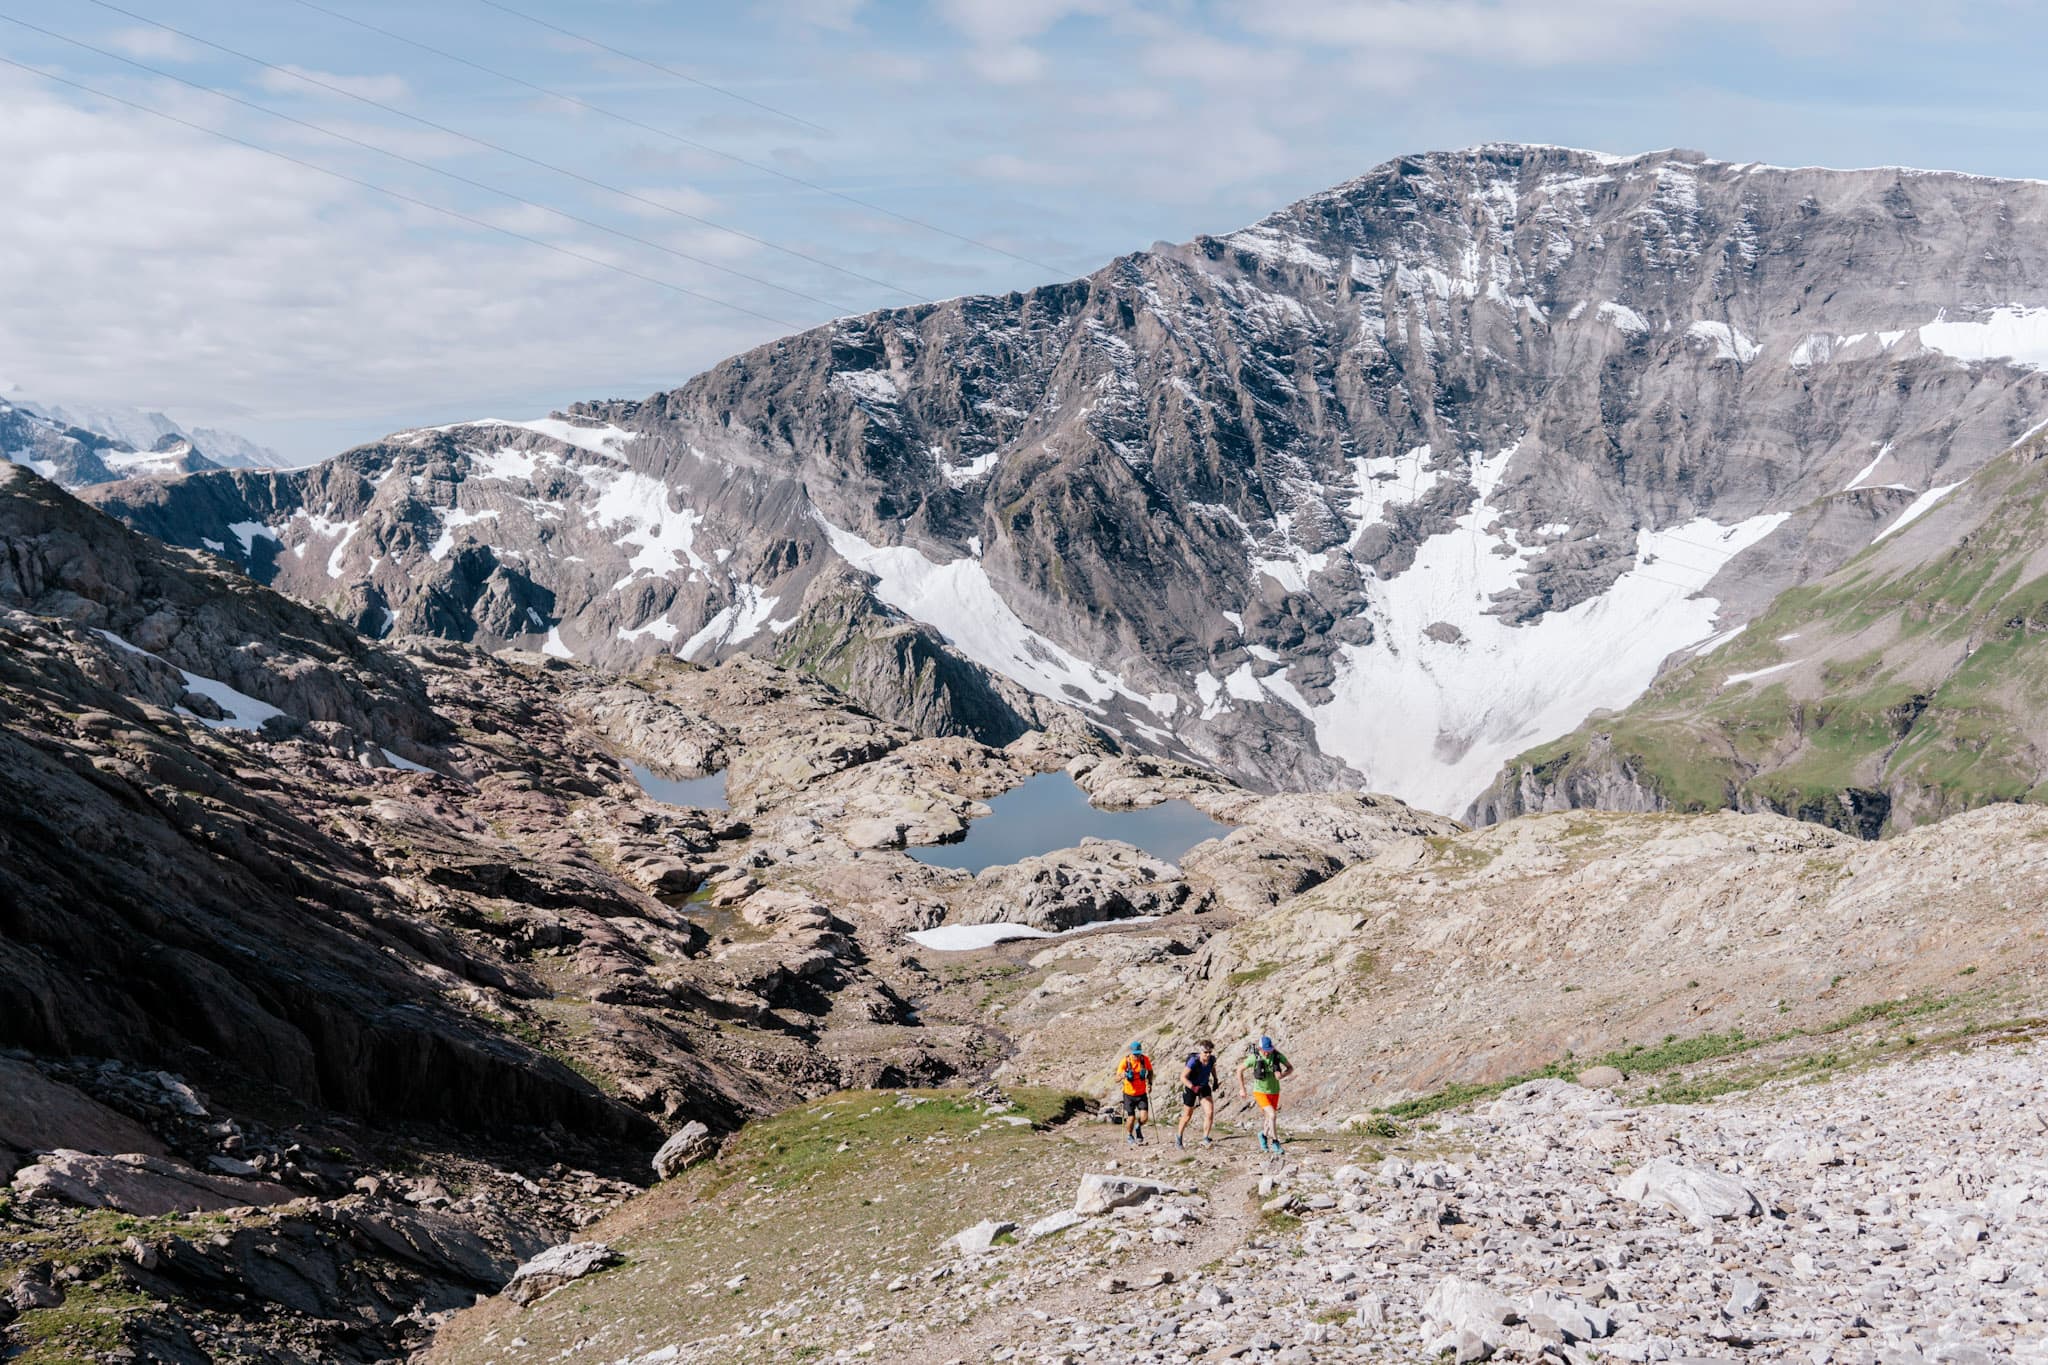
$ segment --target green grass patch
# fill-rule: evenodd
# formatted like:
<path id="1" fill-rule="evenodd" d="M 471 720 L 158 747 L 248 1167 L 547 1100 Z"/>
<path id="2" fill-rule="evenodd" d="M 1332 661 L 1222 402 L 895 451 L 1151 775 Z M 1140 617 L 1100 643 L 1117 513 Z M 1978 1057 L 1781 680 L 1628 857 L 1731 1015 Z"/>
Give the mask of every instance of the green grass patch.
<path id="1" fill-rule="evenodd" d="M 1265 980 L 1280 969 L 1281 963 L 1273 961 L 1266 961 L 1246 969 L 1230 973 L 1227 978 L 1227 983 L 1230 988 L 1235 989 Z"/>
<path id="2" fill-rule="evenodd" d="M 125 1345 L 125 1320 L 157 1306 L 154 1300 L 128 1286 L 118 1275 L 108 1274 L 97 1280 L 67 1284 L 65 1302 L 57 1307 L 37 1310 L 22 1315 L 11 1327 L 18 1349 L 5 1358 L 13 1365 L 71 1365 L 115 1352 Z"/>

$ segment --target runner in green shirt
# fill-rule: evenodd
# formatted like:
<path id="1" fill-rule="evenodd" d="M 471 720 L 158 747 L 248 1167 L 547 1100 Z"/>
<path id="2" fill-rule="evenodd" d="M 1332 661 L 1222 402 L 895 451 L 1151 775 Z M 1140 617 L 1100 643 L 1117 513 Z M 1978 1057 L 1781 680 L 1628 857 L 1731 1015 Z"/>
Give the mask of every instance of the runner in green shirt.
<path id="1" fill-rule="evenodd" d="M 1262 1128 L 1259 1139 L 1262 1151 L 1281 1153 L 1282 1148 L 1277 1129 L 1281 1081 L 1294 1073 L 1294 1068 L 1269 1037 L 1262 1036 L 1241 1062 L 1238 1071 L 1240 1099 L 1255 1099 L 1261 1112 Z M 1251 1093 L 1247 1097 L 1247 1079 Z"/>

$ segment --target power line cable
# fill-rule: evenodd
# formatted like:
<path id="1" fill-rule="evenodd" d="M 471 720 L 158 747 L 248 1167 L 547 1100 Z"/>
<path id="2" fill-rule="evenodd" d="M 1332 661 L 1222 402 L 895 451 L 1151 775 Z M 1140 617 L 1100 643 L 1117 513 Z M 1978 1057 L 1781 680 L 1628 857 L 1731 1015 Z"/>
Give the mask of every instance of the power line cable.
<path id="1" fill-rule="evenodd" d="M 649 275 L 441 205 L 346 174 L 68 78 L 0 54 L 0 63 L 56 83 L 241 147 L 450 218 L 682 295 L 732 310 L 785 329 L 800 330 L 802 326 L 710 294 Z"/>
<path id="2" fill-rule="evenodd" d="M 661 72 L 688 83 L 714 92 L 829 136 L 832 130 L 802 117 L 640 55 L 622 50 L 574 32 L 548 21 L 493 0 L 478 0 L 483 4 L 524 21 L 625 59 Z"/>
<path id="3" fill-rule="evenodd" d="M 516 194 L 358 138 L 189 79 L 1 12 L 0 19 L 18 26 L 198 91 L 468 186 L 625 240 L 836 311 L 844 305 L 719 263 Z"/>
<path id="4" fill-rule="evenodd" d="M 630 191 L 405 110 L 296 69 L 277 64 L 167 24 L 104 0 L 87 0 L 98 7 L 263 68 L 478 146 L 685 220 L 720 231 L 755 244 L 914 299 L 923 299 L 915 291 L 679 208 L 650 197 Z"/>
<path id="5" fill-rule="evenodd" d="M 698 151 L 941 236 L 1040 269 L 1058 279 L 1072 273 L 1045 262 L 839 190 L 672 131 L 432 45 L 312 0 L 293 0 L 301 6 L 413 48 Z M 595 46 L 603 45 L 572 35 Z"/>

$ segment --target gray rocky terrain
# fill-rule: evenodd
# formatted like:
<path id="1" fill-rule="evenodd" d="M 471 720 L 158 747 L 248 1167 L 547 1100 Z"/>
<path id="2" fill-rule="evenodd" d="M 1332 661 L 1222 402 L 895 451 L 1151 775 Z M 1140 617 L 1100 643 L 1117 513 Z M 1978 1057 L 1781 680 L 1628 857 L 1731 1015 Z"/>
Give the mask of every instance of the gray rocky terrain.
<path id="1" fill-rule="evenodd" d="M 97 493 L 102 505 L 155 536 L 214 553 L 376 635 L 415 633 L 539 649 L 613 667 L 658 652 L 711 662 L 740 649 L 814 667 L 820 640 L 901 629 L 837 592 L 825 612 L 809 590 L 826 571 L 871 574 L 874 600 L 930 627 L 981 668 L 1090 716 L 1138 747 L 1202 761 L 1259 786 L 1360 786 L 1461 813 L 1509 756 L 1641 694 L 1667 656 L 1748 620 L 1785 588 L 1835 570 L 1927 490 L 1965 479 L 2048 413 L 2040 307 L 2048 303 L 2048 187 L 1897 169 L 1834 171 L 1731 164 L 1676 150 L 1625 159 L 1540 146 L 1490 146 L 1401 158 L 1236 232 L 1132 254 L 1072 283 L 852 317 L 731 359 L 672 392 L 527 422 L 481 421 L 399 434 L 291 475 L 222 473 Z M 896 650 L 862 646 L 863 702 L 899 721 L 930 715 L 940 694 L 985 717 L 983 687 L 938 679 Z"/>
<path id="2" fill-rule="evenodd" d="M 866 1176 L 856 1215 L 844 1189 L 817 1181 L 796 1192 L 756 1175 L 742 1199 L 695 1180 L 692 1200 L 675 1191 L 652 1218 L 622 1210 L 586 1233 L 617 1266 L 516 1308 L 503 1300 L 456 1319 L 425 1358 L 438 1364 L 554 1358 L 636 1365 L 795 1359 L 1153 1364 L 1238 1359 L 1286 1365 L 1417 1360 L 1959 1362 L 2039 1359 L 2048 1342 L 2041 1259 L 2048 1238 L 2039 1044 L 1942 1054 L 1817 1085 L 1782 1083 L 1707 1105 L 1654 1104 L 1557 1079 L 1528 1082 L 1470 1110 L 1411 1128 L 1388 1122 L 1381 1136 L 1299 1133 L 1282 1156 L 1260 1156 L 1241 1123 L 1224 1123 L 1221 1144 L 1182 1153 L 1161 1137 L 1133 1152 L 1115 1126 L 1071 1124 L 1019 1138 L 1019 1106 L 1002 1098 L 956 1110 L 950 1128 L 913 1128 L 901 1108 L 946 1100 L 861 1096 L 804 1113 Z M 793 1277 L 764 1255 L 774 1222 L 809 1201 L 806 1215 L 844 1236 L 850 1216 L 883 1217 L 866 1256 L 823 1255 Z M 905 1142 L 1001 1175 L 978 1184 L 917 1176 Z M 721 1219 L 731 1230 L 720 1258 L 694 1242 Z M 776 1157 L 748 1149 L 747 1164 L 772 1173 Z"/>

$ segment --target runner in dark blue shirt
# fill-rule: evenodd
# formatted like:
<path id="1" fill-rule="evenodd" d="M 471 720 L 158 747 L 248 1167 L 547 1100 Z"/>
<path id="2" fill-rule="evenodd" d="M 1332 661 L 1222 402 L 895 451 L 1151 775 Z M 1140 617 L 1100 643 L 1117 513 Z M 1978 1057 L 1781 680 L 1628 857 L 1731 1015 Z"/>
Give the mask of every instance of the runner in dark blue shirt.
<path id="1" fill-rule="evenodd" d="M 1216 1076 L 1216 1062 L 1212 1043 L 1205 1040 L 1186 1059 L 1181 1080 L 1181 1096 L 1184 1112 L 1177 1129 L 1176 1146 L 1183 1147 L 1186 1132 L 1198 1106 L 1204 1110 L 1203 1144 L 1213 1144 L 1211 1133 L 1214 1124 L 1215 1108 L 1213 1089 Z"/>

